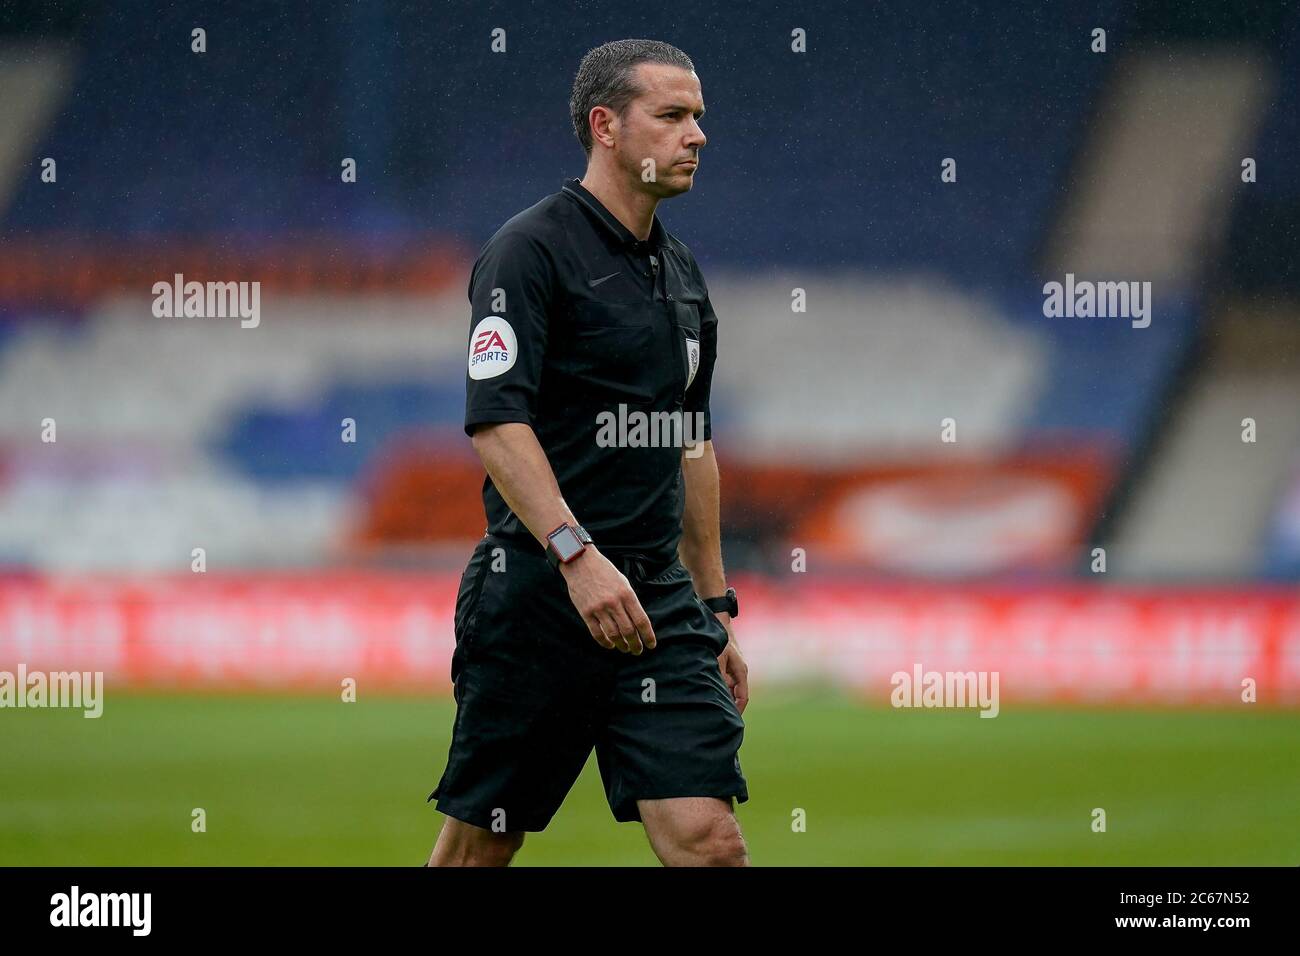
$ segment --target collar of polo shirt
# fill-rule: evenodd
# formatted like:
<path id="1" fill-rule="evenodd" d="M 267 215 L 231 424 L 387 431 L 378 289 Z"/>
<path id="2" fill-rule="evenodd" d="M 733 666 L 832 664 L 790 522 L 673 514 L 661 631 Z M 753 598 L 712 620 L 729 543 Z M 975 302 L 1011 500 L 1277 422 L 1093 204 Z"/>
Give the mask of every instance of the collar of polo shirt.
<path id="1" fill-rule="evenodd" d="M 581 185 L 580 179 L 575 178 L 564 181 L 561 189 L 588 209 L 609 229 L 613 232 L 622 245 L 636 252 L 644 253 L 659 250 L 664 244 L 664 232 L 656 213 L 653 219 L 649 238 L 644 241 L 638 239 L 591 193 Z"/>

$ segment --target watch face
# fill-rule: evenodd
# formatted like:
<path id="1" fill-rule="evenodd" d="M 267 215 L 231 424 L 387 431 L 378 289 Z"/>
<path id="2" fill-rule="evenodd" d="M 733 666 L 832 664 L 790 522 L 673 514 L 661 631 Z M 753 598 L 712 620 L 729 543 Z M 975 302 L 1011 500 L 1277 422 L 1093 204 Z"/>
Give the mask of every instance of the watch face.
<path id="1" fill-rule="evenodd" d="M 583 544 L 572 529 L 568 525 L 547 536 L 561 562 L 566 562 L 570 560 L 583 550 Z"/>

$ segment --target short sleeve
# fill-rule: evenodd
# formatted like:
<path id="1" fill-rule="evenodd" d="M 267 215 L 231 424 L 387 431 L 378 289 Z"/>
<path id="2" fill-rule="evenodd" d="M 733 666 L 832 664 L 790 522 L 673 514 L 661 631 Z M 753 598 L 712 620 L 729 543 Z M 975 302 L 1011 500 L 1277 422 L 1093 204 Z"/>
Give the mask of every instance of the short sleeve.
<path id="1" fill-rule="evenodd" d="M 555 283 L 554 267 L 548 251 L 538 239 L 518 232 L 497 233 L 482 250 L 472 270 L 469 287 L 471 315 L 466 386 L 465 432 L 471 435 L 479 424 L 510 422 L 534 423 Z"/>
<path id="2" fill-rule="evenodd" d="M 687 413 L 703 413 L 703 441 L 711 440 L 711 422 L 709 406 L 712 379 L 717 353 L 717 331 L 718 321 L 706 289 L 704 300 L 700 307 L 700 366 L 685 396 L 684 409 Z"/>

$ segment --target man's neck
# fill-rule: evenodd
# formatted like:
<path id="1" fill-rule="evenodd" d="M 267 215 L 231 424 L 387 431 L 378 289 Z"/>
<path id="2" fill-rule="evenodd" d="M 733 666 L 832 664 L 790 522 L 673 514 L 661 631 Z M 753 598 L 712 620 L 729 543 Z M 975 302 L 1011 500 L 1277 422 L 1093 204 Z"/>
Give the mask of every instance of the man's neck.
<path id="1" fill-rule="evenodd" d="M 621 180 L 607 174 L 602 170 L 589 168 L 580 184 L 586 189 L 639 240 L 645 240 L 649 238 L 657 205 L 659 199 L 631 187 Z"/>

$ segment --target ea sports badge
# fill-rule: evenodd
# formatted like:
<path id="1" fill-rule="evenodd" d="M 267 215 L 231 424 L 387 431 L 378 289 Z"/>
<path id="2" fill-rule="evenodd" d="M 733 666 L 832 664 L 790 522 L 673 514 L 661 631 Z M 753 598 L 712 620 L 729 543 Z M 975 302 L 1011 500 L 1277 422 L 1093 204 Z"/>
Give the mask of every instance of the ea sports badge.
<path id="1" fill-rule="evenodd" d="M 468 361 L 468 374 L 471 379 L 480 380 L 497 376 L 509 370 L 515 363 L 517 356 L 517 341 L 511 325 L 503 318 L 495 315 L 486 317 L 477 323 L 470 337 Z"/>

